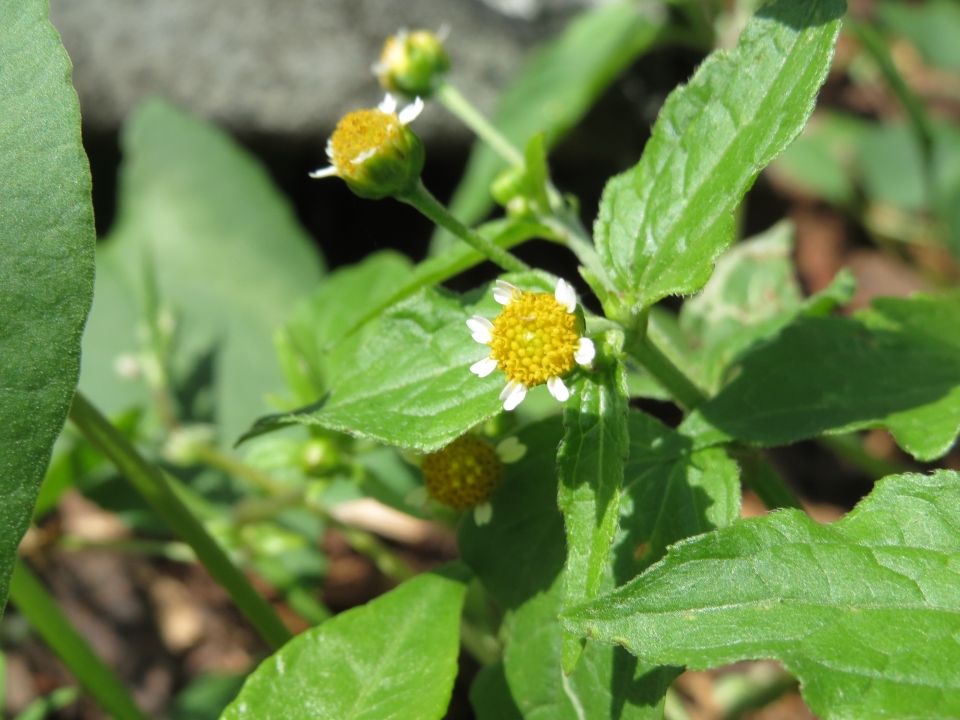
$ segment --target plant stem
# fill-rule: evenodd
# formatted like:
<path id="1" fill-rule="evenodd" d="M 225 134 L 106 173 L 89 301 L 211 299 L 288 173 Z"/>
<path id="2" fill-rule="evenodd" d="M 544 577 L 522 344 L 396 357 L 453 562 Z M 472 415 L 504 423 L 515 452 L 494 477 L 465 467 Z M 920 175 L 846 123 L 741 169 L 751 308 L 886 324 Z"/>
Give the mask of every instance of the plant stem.
<path id="1" fill-rule="evenodd" d="M 644 332 L 626 346 L 627 353 L 642 366 L 660 385 L 670 393 L 678 404 L 687 411 L 691 411 L 706 401 L 707 397 L 654 343 L 648 333 Z"/>
<path id="2" fill-rule="evenodd" d="M 140 710 L 117 675 L 99 658 L 61 610 L 56 601 L 22 560 L 17 560 L 10 584 L 10 599 L 72 673 L 109 714 L 117 720 L 147 720 L 147 716 Z"/>
<path id="3" fill-rule="evenodd" d="M 767 508 L 772 511 L 781 508 L 793 508 L 803 510 L 802 505 L 785 483 L 763 453 L 758 449 L 732 444 L 727 447 L 728 453 L 737 460 L 740 466 L 742 479 L 747 486 L 756 493 Z"/>
<path id="4" fill-rule="evenodd" d="M 92 445 L 103 453 L 131 483 L 178 537 L 188 544 L 217 582 L 225 588 L 244 615 L 272 647 L 277 649 L 287 642 L 292 636 L 272 607 L 253 587 L 242 571 L 233 563 L 200 522 L 175 493 L 159 468 L 146 461 L 135 448 L 81 393 L 76 392 L 69 418 Z"/>
<path id="5" fill-rule="evenodd" d="M 855 465 L 873 480 L 878 480 L 886 476 L 912 471 L 909 466 L 872 455 L 865 450 L 860 437 L 855 434 L 830 435 L 822 436 L 817 442 L 842 458 Z"/>
<path id="6" fill-rule="evenodd" d="M 507 251 L 471 230 L 456 219 L 427 189 L 419 179 L 409 190 L 396 198 L 412 206 L 437 225 L 445 229 L 470 245 L 489 259 L 508 272 L 523 272 L 531 269 L 527 264 Z"/>
<path id="7" fill-rule="evenodd" d="M 65 535 L 58 540 L 57 546 L 67 551 L 78 551 L 91 550 L 108 551 L 160 557 L 176 562 L 192 563 L 197 561 L 196 555 L 186 543 L 126 538 L 99 541 L 82 538 L 77 536 Z"/>
<path id="8" fill-rule="evenodd" d="M 522 153 L 481 113 L 448 81 L 444 81 L 436 91 L 434 97 L 474 132 L 478 137 L 489 145 L 503 160 L 512 165 L 522 166 L 525 162 Z"/>

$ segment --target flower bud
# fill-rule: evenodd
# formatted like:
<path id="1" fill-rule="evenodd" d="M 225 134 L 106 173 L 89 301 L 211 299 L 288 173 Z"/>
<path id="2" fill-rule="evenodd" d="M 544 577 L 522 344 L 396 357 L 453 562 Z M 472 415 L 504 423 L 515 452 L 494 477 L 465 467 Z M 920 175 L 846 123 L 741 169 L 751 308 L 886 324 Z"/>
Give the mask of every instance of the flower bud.
<path id="1" fill-rule="evenodd" d="M 433 32 L 423 30 L 411 32 L 402 30 L 396 35 L 388 38 L 384 44 L 380 59 L 373 68 L 383 88 L 390 92 L 396 92 L 409 97 L 430 97 L 450 68 L 450 61 L 441 41 Z"/>
<path id="2" fill-rule="evenodd" d="M 397 114 L 397 101 L 389 93 L 377 108 L 361 110 L 350 113 L 341 119 L 327 145 L 327 153 L 332 165 L 310 174 L 315 178 L 337 176 L 343 179 L 351 190 L 360 197 L 375 199 L 396 195 L 407 190 L 418 181 L 424 164 L 425 152 L 419 137 L 406 126 L 418 116 L 424 105 L 419 98 Z"/>

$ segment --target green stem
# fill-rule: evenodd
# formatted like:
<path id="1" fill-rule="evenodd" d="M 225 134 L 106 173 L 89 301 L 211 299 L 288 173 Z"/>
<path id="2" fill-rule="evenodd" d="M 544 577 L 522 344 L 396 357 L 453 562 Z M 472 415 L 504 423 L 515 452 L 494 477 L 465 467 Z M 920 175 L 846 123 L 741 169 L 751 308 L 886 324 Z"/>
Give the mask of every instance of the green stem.
<path id="1" fill-rule="evenodd" d="M 253 587 L 242 571 L 235 565 L 173 490 L 160 469 L 145 460 L 135 448 L 81 393 L 77 392 L 70 411 L 70 419 L 92 445 L 106 456 L 140 493 L 148 503 L 164 520 L 173 532 L 191 547 L 199 559 L 219 584 L 225 588 L 244 615 L 272 647 L 279 648 L 289 640 L 292 636 L 272 607 Z"/>
<path id="2" fill-rule="evenodd" d="M 512 165 L 522 166 L 525 162 L 522 153 L 482 114 L 449 82 L 444 81 L 437 90 L 434 97 L 474 132 L 478 137 L 489 145 L 503 160 Z"/>
<path id="3" fill-rule="evenodd" d="M 73 626 L 53 598 L 23 561 L 19 560 L 15 566 L 10 585 L 10 599 L 77 679 L 101 705 L 107 713 L 117 720 L 147 720 L 147 716 L 140 710 L 117 675 L 94 652 L 88 643 Z"/>
<path id="4" fill-rule="evenodd" d="M 831 435 L 824 436 L 818 439 L 819 444 L 827 448 L 842 458 L 855 465 L 865 473 L 873 480 L 878 480 L 886 476 L 912 471 L 909 466 L 882 458 L 875 457 L 864 450 L 861 438 L 857 434 Z"/>
<path id="5" fill-rule="evenodd" d="M 678 404 L 687 411 L 691 411 L 706 401 L 706 395 L 655 345 L 648 334 L 644 332 L 627 345 L 626 349 L 629 355 L 645 369 L 660 385 L 670 393 Z"/>
<path id="6" fill-rule="evenodd" d="M 451 214 L 426 188 L 419 179 L 409 190 L 396 198 L 412 206 L 437 225 L 445 229 L 470 245 L 489 259 L 508 272 L 523 272 L 531 269 L 528 265 L 510 253 L 468 228 Z"/>
<path id="7" fill-rule="evenodd" d="M 65 535 L 59 539 L 56 546 L 68 551 L 82 551 L 89 550 L 110 551 L 150 556 L 161 557 L 175 562 L 192 563 L 197 561 L 196 556 L 190 547 L 184 543 L 128 538 L 98 541 L 69 535 Z"/>

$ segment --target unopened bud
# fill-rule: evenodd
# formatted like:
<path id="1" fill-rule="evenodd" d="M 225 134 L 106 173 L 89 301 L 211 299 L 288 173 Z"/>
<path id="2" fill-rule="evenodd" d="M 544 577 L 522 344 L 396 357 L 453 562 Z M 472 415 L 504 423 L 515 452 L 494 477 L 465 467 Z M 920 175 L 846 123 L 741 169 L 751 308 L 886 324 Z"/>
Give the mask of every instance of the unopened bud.
<path id="1" fill-rule="evenodd" d="M 301 452 L 301 463 L 305 472 L 312 475 L 320 475 L 328 473 L 338 467 L 340 463 L 339 455 L 334 445 L 330 440 L 323 438 L 312 438 L 303 445 Z"/>
<path id="2" fill-rule="evenodd" d="M 380 59 L 372 68 L 386 91 L 399 93 L 408 97 L 431 97 L 450 67 L 450 61 L 441 41 L 435 33 L 421 30 L 412 32 L 402 30 L 396 35 L 388 38 L 384 44 Z"/>
<path id="3" fill-rule="evenodd" d="M 214 427 L 207 425 L 199 424 L 179 428 L 173 431 L 168 438 L 162 449 L 162 457 L 175 465 L 186 466 L 197 464 L 201 459 L 203 447 L 213 444 L 215 437 Z"/>

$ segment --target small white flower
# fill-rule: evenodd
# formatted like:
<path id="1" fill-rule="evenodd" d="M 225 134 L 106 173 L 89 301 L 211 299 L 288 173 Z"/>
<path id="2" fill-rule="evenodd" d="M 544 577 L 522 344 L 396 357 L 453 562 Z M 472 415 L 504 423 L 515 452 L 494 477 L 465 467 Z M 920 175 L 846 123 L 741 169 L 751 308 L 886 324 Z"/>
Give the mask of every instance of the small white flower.
<path id="1" fill-rule="evenodd" d="M 585 337 L 581 337 L 578 344 L 578 347 L 574 355 L 575 361 L 581 365 L 589 365 L 595 357 L 596 353 L 596 349 L 593 341 Z"/>
<path id="2" fill-rule="evenodd" d="M 473 364 L 470 368 L 471 372 L 482 378 L 489 376 L 497 368 L 498 364 L 496 360 L 491 357 L 487 357 Z"/>
<path id="3" fill-rule="evenodd" d="M 488 502 L 485 502 L 476 506 L 473 511 L 474 521 L 477 526 L 483 526 L 488 524 L 492 521 L 493 511 L 492 505 Z"/>
<path id="4" fill-rule="evenodd" d="M 560 377 L 550 377 L 547 382 L 547 387 L 551 395 L 560 402 L 566 402 L 569 398 L 570 392 Z"/>
<path id="5" fill-rule="evenodd" d="M 504 410 L 509 411 L 513 410 L 522 402 L 526 395 L 528 388 L 521 382 L 517 380 L 511 380 L 504 388 L 499 397 L 504 403 Z"/>
<path id="6" fill-rule="evenodd" d="M 520 294 L 519 288 L 503 280 L 497 280 L 493 292 L 494 298 L 500 305 L 507 305 Z"/>
<path id="7" fill-rule="evenodd" d="M 480 344 L 489 344 L 492 338 L 491 333 L 494 329 L 494 324 L 485 318 L 476 315 L 466 321 L 467 326 L 471 330 L 473 339 Z"/>
<path id="8" fill-rule="evenodd" d="M 574 313 L 577 303 L 576 294 L 572 286 L 561 278 L 557 283 L 555 293 L 555 298 L 561 305 L 566 307 L 568 313 Z"/>

